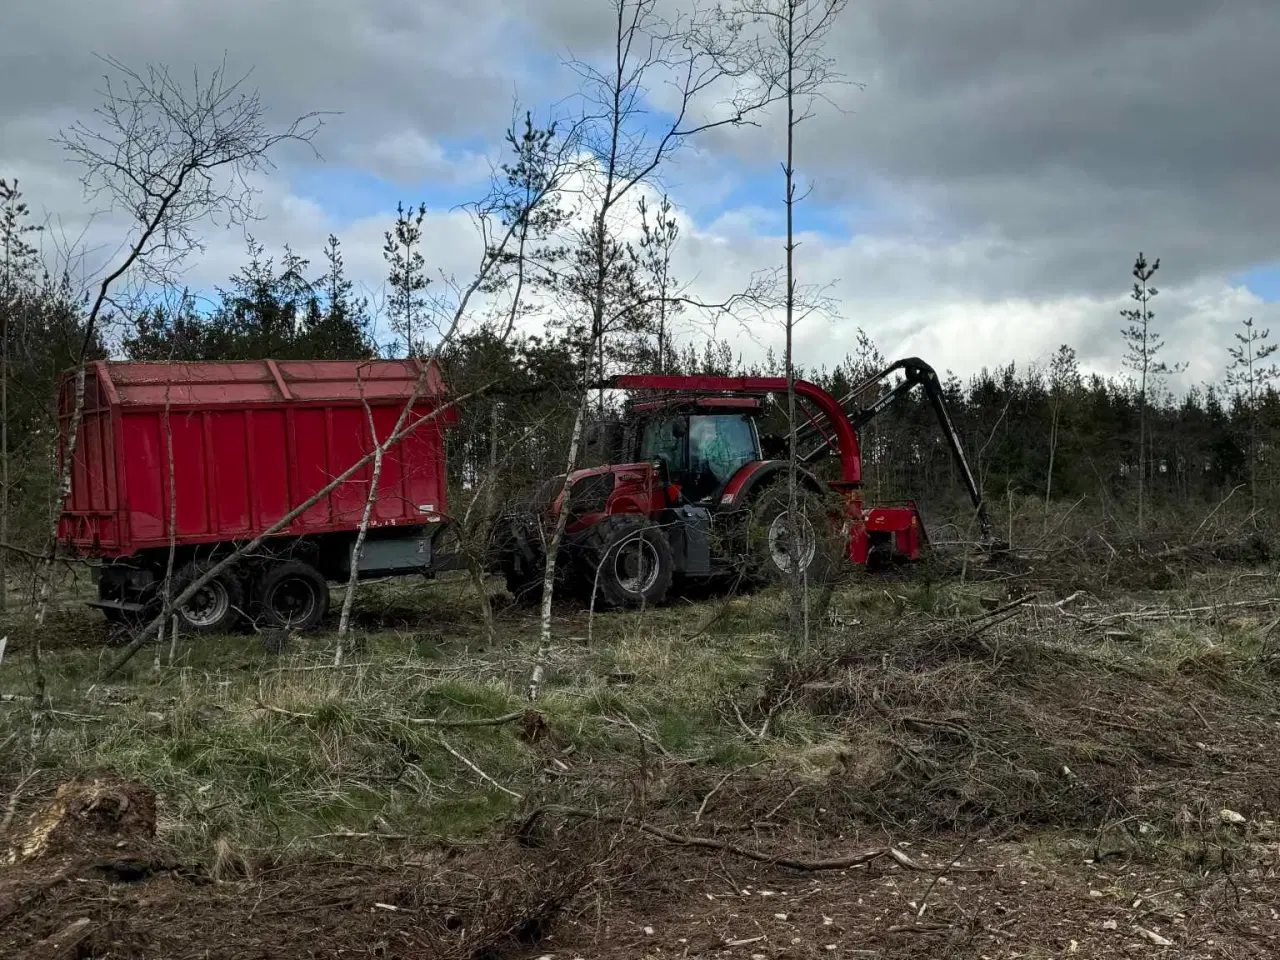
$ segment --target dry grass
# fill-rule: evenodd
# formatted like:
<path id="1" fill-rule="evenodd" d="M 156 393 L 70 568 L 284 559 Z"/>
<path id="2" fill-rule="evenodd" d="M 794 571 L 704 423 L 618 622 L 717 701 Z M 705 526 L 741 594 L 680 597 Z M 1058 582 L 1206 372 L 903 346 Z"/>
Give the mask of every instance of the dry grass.
<path id="1" fill-rule="evenodd" d="M 1273 569 L 1184 566 L 1164 587 L 1119 588 L 1113 578 L 1034 589 L 1044 570 L 1012 570 L 980 583 L 923 576 L 857 582 L 837 594 L 808 655 L 787 655 L 785 597 L 767 594 L 595 618 L 565 608 L 534 719 L 522 718 L 536 626 L 526 613 L 499 606 L 499 646 L 487 646 L 475 607 L 460 586 L 378 585 L 361 600 L 362 641 L 351 664 L 331 669 L 332 638 L 314 636 L 275 656 L 250 636 L 180 643 L 174 665 L 141 654 L 123 679 L 106 686 L 96 682 L 105 633 L 94 617 L 70 609 L 60 613 L 46 643 L 45 667 L 54 710 L 31 724 L 29 638 L 15 623 L 0 680 L 0 726 L 0 792 L 27 781 L 15 804 L 20 818 L 66 779 L 102 772 L 148 784 L 158 793 L 159 848 L 217 879 L 210 914 L 239 917 L 246 950 L 263 916 L 305 886 L 314 904 L 387 896 L 415 913 L 400 939 L 424 955 L 477 956 L 519 937 L 522 923 L 555 913 L 602 877 L 625 877 L 648 858 L 630 830 L 567 833 L 553 823 L 519 848 L 509 838 L 533 808 L 556 803 L 603 810 L 767 850 L 814 856 L 865 834 L 904 838 L 1017 836 L 1078 861 L 1122 854 L 1230 876 L 1274 838 L 1279 801 L 1269 763 L 1280 744 L 1276 609 L 1257 602 L 1274 594 Z M 175 930 L 135 926 L 140 950 L 184 950 Z M 1029 584 L 1037 595 L 1011 619 L 988 619 Z M 421 865 L 391 885 L 379 872 L 386 861 Z M 350 865 L 346 886 L 314 865 L 326 859 Z M 253 916 L 244 886 L 278 904 Z M 307 919 L 338 939 L 339 926 L 311 911 Z M 510 885 L 481 864 L 510 866 Z M 1247 825 L 1223 823 L 1223 808 L 1241 813 Z M 341 930 L 364 930 L 352 913 Z M 193 895 L 175 879 L 172 898 Z"/>

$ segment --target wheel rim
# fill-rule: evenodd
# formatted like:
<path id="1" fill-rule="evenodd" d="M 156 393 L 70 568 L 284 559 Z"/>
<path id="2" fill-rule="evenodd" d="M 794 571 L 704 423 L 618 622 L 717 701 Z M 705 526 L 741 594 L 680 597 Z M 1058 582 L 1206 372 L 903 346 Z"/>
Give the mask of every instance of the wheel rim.
<path id="1" fill-rule="evenodd" d="M 768 530 L 768 547 L 770 558 L 775 566 L 781 571 L 788 574 L 797 572 L 793 567 L 792 544 L 795 541 L 798 564 L 798 572 L 804 572 L 810 567 L 816 554 L 817 540 L 813 525 L 807 516 L 800 514 L 797 535 L 792 534 L 787 511 L 783 511 L 774 518 Z"/>
<path id="2" fill-rule="evenodd" d="M 660 575 L 660 561 L 655 547 L 643 537 L 635 536 L 621 544 L 614 554 L 613 561 L 613 572 L 615 580 L 623 591 L 633 595 L 642 595 L 653 587 Z"/>
<path id="3" fill-rule="evenodd" d="M 231 605 L 230 595 L 225 584 L 218 580 L 214 580 L 201 587 L 182 608 L 184 619 L 192 626 L 200 628 L 215 626 L 226 617 Z"/>
<path id="4" fill-rule="evenodd" d="M 305 579 L 298 577 L 291 577 L 282 580 L 275 585 L 266 599 L 266 604 L 274 619 L 286 626 L 306 621 L 312 616 L 319 601 L 314 585 Z"/>

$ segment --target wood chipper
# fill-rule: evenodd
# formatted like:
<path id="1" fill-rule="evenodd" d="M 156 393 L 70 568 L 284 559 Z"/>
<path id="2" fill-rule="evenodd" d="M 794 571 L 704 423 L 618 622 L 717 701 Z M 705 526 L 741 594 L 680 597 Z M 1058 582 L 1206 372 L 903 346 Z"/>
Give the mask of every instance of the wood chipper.
<path id="1" fill-rule="evenodd" d="M 561 511 L 567 511 L 561 574 L 569 586 L 594 595 L 598 607 L 624 607 L 660 603 L 676 579 L 778 580 L 798 572 L 814 578 L 834 562 L 874 565 L 919 559 L 928 539 L 916 502 L 864 505 L 858 430 L 915 387 L 923 388 L 972 502 L 984 541 L 990 542 L 990 527 L 983 499 L 949 415 L 936 371 L 915 357 L 890 364 L 841 401 L 810 381 L 795 381 L 800 451 L 794 512 L 787 458 L 767 449 L 758 426 L 768 398 L 786 397 L 786 378 L 665 375 L 621 375 L 599 386 L 630 391 L 622 418 L 592 425 L 585 442 L 602 464 L 549 480 L 531 509 L 508 513 L 498 525 L 495 556 L 510 591 L 518 596 L 537 597 L 544 579 L 545 545 Z M 904 379 L 865 408 L 847 409 L 858 397 L 901 370 Z M 837 457 L 837 476 L 824 481 L 813 468 L 821 458 Z"/>

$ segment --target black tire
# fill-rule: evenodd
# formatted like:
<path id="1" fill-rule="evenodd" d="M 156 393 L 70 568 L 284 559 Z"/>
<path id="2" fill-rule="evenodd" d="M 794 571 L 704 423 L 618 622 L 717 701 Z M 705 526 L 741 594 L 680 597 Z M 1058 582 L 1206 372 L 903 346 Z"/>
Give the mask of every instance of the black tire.
<path id="1" fill-rule="evenodd" d="M 208 634 L 226 634 L 234 631 L 242 619 L 244 602 L 243 589 L 234 568 L 227 568 L 200 588 L 192 598 L 176 610 L 182 632 Z M 208 560 L 188 564 L 175 575 L 170 596 L 177 597 L 218 562 Z"/>
<path id="2" fill-rule="evenodd" d="M 800 570 L 811 584 L 824 582 L 830 574 L 838 551 L 838 536 L 832 528 L 832 521 L 821 497 L 808 487 L 797 488 L 797 512 L 800 520 L 799 537 L 793 544 L 787 534 L 789 507 L 788 491 L 785 482 L 775 482 L 759 491 L 746 507 L 744 557 L 746 581 L 758 586 L 787 582 L 793 574 L 790 561 L 793 550 L 801 558 Z"/>
<path id="3" fill-rule="evenodd" d="M 498 556 L 498 564 L 508 591 L 519 604 L 533 605 L 540 602 L 543 594 L 545 573 L 545 554 L 536 518 L 523 515 L 507 515 L 498 521 L 494 541 Z"/>
<path id="4" fill-rule="evenodd" d="M 263 624 L 267 627 L 299 631 L 313 630 L 321 624 L 328 613 L 330 598 L 328 583 L 315 567 L 301 562 L 283 562 L 270 566 L 261 577 L 256 594 L 256 611 Z"/>
<path id="5" fill-rule="evenodd" d="M 593 526 L 577 544 L 579 585 L 589 600 L 594 592 L 596 609 L 619 609 L 658 605 L 664 601 L 673 580 L 674 564 L 670 543 L 662 530 L 643 517 L 632 515 L 620 515 L 605 518 Z"/>

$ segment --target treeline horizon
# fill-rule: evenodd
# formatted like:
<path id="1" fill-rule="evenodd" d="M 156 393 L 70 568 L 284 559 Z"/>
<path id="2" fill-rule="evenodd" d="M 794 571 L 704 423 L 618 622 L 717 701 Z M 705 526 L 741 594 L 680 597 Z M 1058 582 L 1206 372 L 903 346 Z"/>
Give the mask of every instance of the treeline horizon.
<path id="1" fill-rule="evenodd" d="M 1081 371 L 1075 350 L 1064 343 L 1047 365 L 1011 360 L 962 378 L 946 369 L 945 357 L 921 358 L 939 368 L 952 416 L 989 501 L 1018 497 L 1050 501 L 1094 498 L 1121 513 L 1136 494 L 1140 474 L 1151 506 L 1216 503 L 1234 492 L 1255 510 L 1277 504 L 1280 396 L 1262 368 L 1247 384 L 1224 369 L 1223 383 L 1194 385 L 1179 397 L 1162 384 L 1175 369 L 1151 363 L 1145 391 L 1135 374 L 1106 376 Z M 346 274 L 340 240 L 330 235 L 319 269 L 287 248 L 278 260 L 250 238 L 244 266 L 205 304 L 185 292 L 126 316 L 122 311 L 96 331 L 88 356 L 141 361 L 317 360 L 370 358 L 399 352 L 375 341 L 375 311 Z M 439 350 L 449 385 L 461 394 L 495 380 L 502 386 L 467 403 L 450 445 L 450 478 L 470 485 L 494 466 L 495 430 L 504 489 L 486 494 L 492 502 L 522 495 L 533 485 L 561 472 L 575 410 L 572 398 L 586 376 L 582 332 L 568 323 L 539 335 L 503 334 L 492 325 L 457 334 Z M 8 275 L 3 319 L 10 360 L 10 458 L 27 465 L 11 478 L 11 540 L 32 544 L 52 494 L 41 466 L 50 462 L 55 384 L 61 372 L 75 364 L 83 334 L 82 307 L 67 284 L 53 281 L 31 256 Z M 931 411 L 918 394 L 893 406 L 864 430 L 862 442 L 868 501 L 911 498 L 943 514 L 963 510 L 964 494 Z M 690 320 L 676 342 L 673 311 L 659 336 L 650 316 L 627 324 L 606 344 L 605 371 L 784 376 L 786 363 L 770 349 L 760 361 L 745 361 L 726 337 L 700 336 Z M 884 356 L 866 331 L 857 330 L 855 350 L 835 365 L 794 370 L 841 398 L 893 359 Z M 1265 347 L 1265 332 L 1244 328 Z M 1117 353 L 1126 333 L 1117 322 Z"/>

